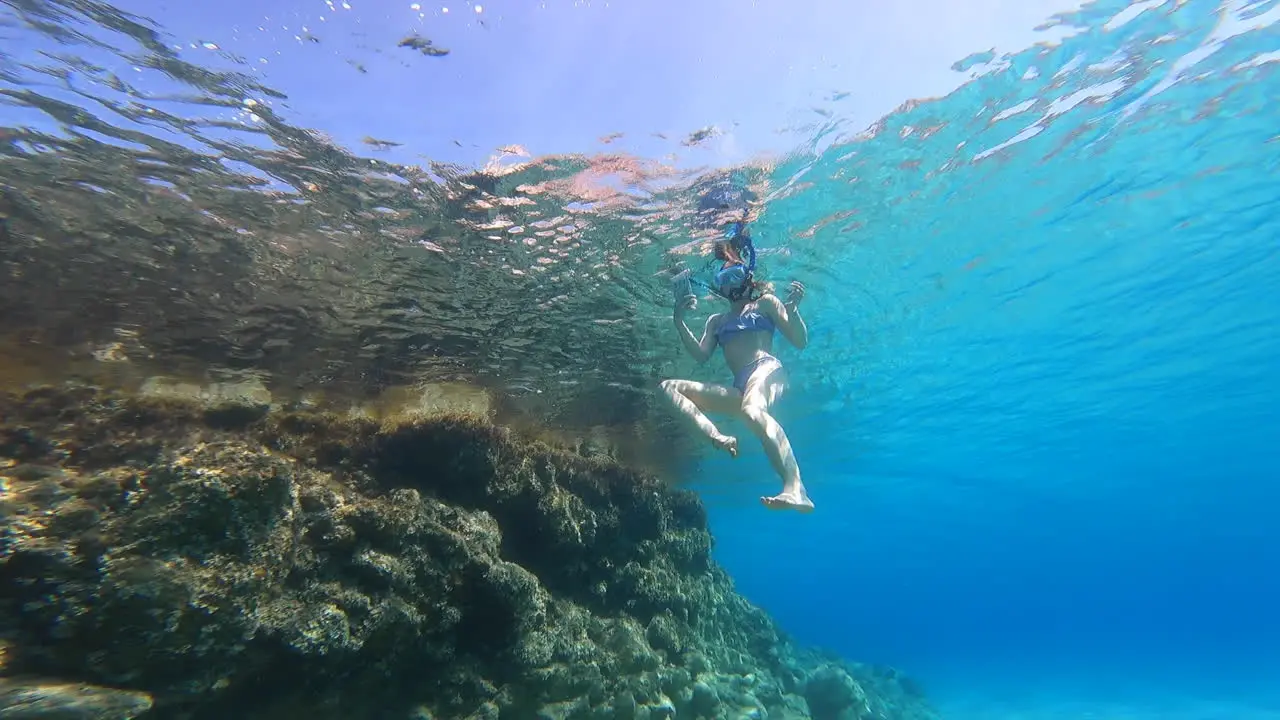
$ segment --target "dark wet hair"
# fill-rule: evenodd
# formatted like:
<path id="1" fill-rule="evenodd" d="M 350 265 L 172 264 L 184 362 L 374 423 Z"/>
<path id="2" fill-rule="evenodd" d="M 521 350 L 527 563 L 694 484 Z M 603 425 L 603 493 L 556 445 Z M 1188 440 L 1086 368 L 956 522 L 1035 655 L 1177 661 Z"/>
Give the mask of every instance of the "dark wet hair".
<path id="1" fill-rule="evenodd" d="M 720 260 L 726 263 L 740 263 L 747 264 L 742 255 L 734 244 L 728 240 L 717 240 L 715 244 L 715 257 Z"/>

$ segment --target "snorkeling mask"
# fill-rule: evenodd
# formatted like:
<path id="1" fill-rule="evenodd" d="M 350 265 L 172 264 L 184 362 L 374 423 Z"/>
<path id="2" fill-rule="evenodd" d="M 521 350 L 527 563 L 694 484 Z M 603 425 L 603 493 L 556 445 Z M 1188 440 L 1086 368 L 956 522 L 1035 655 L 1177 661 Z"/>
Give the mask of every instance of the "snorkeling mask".
<path id="1" fill-rule="evenodd" d="M 738 263 L 721 269 L 714 275 L 714 282 L 715 288 L 718 293 L 732 301 L 740 299 L 744 293 L 750 291 L 750 284 L 753 274 L 745 265 Z"/>

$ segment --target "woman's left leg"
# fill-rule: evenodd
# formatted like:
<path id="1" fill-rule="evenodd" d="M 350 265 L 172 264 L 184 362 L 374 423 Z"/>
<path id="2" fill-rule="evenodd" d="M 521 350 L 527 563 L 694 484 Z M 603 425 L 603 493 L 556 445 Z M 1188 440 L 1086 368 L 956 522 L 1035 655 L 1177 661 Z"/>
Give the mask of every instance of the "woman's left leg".
<path id="1" fill-rule="evenodd" d="M 770 412 L 771 407 L 784 393 L 787 385 L 786 372 L 779 361 L 771 358 L 761 363 L 752 373 L 745 384 L 742 400 L 741 412 L 747 424 L 759 439 L 774 469 L 783 481 L 783 491 L 776 496 L 760 498 L 763 504 L 772 509 L 792 509 L 809 513 L 814 507 L 801 480 L 799 468 L 786 433 Z"/>

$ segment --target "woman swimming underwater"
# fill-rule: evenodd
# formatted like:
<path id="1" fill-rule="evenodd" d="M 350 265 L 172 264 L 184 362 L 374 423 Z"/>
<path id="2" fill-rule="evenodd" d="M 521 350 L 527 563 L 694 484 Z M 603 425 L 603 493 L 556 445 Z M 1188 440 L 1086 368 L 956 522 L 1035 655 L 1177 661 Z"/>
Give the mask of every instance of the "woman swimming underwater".
<path id="1" fill-rule="evenodd" d="M 787 388 L 786 370 L 772 353 L 773 335 L 778 332 L 799 350 L 807 346 L 808 330 L 798 310 L 806 289 L 800 282 L 793 282 L 785 303 L 753 279 L 754 256 L 742 217 L 715 224 L 727 228 L 727 240 L 717 241 L 717 256 L 724 262 L 715 275 L 711 288 L 730 303 L 729 311 L 712 314 L 706 321 L 700 339 L 694 335 L 685 323 L 686 313 L 697 304 L 693 293 L 677 299 L 672 318 L 684 348 L 699 362 L 708 361 L 718 345 L 733 376 L 732 387 L 679 379 L 664 380 L 660 387 L 680 411 L 692 419 L 715 445 L 737 457 L 738 439 L 721 433 L 706 413 L 726 414 L 740 418 L 759 439 L 775 470 L 783 481 L 782 493 L 760 499 L 769 508 L 810 512 L 814 507 L 801 480 L 799 469 L 787 436 L 769 411 Z M 745 203 L 733 188 L 721 188 L 703 197 L 703 211 L 730 209 Z M 742 257 L 744 248 L 750 253 L 750 261 Z"/>

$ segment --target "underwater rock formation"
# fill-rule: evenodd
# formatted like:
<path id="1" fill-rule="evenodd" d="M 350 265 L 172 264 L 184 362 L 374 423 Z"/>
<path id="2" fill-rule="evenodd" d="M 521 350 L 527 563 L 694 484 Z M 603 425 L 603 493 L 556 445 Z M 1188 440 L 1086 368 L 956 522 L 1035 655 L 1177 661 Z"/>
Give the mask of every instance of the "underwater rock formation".
<path id="1" fill-rule="evenodd" d="M 27 682 L 0 677 L 0 716 L 9 720 L 63 719 L 88 720 L 118 720 L 137 717 L 152 707 L 152 699 L 146 694 L 72 683 Z"/>
<path id="2" fill-rule="evenodd" d="M 915 685 L 890 670 L 851 664 L 793 644 L 760 609 L 743 600 L 713 559 L 704 508 L 696 496 L 602 459 L 564 453 L 476 418 L 452 415 L 395 425 L 249 404 L 212 406 L 170 399 L 125 396 L 90 387 L 45 388 L 0 397 L 0 716 L 126 718 L 395 718 L 491 720 L 515 718 L 883 719 L 935 717 Z"/>

